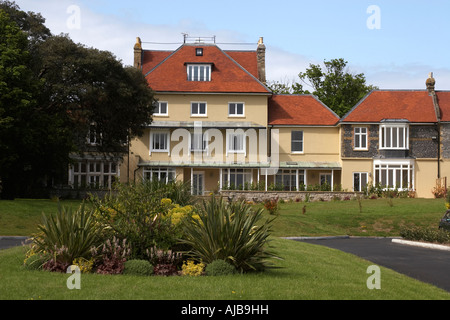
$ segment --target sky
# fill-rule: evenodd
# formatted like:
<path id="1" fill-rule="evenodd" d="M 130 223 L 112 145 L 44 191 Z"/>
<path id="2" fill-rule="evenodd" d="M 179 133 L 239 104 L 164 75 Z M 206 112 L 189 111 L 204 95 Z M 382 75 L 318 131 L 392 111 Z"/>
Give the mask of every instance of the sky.
<path id="1" fill-rule="evenodd" d="M 354 74 L 364 73 L 367 83 L 383 89 L 425 89 L 425 82 L 430 72 L 433 72 L 437 90 L 450 90 L 450 0 L 280 0 L 229 0 L 225 1 L 209 0 L 178 0 L 164 1 L 144 0 L 112 1 L 100 0 L 15 0 L 21 10 L 39 13 L 46 19 L 46 25 L 53 34 L 65 33 L 74 41 L 89 47 L 110 51 L 126 65 L 133 65 L 133 47 L 138 36 L 142 39 L 144 49 L 174 50 L 183 43 L 183 33 L 193 37 L 215 37 L 217 45 L 224 49 L 256 49 L 259 38 L 263 37 L 266 48 L 266 76 L 268 80 L 286 83 L 299 82 L 298 73 L 306 71 L 310 64 L 323 65 L 324 61 L 341 58 L 348 62 L 348 71 Z"/>

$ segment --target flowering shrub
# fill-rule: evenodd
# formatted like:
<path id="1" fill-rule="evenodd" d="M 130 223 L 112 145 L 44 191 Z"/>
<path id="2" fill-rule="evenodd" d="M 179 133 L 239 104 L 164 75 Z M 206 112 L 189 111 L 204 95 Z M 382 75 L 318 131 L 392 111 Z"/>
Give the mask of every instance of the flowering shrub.
<path id="1" fill-rule="evenodd" d="M 444 198 L 446 196 L 446 192 L 445 187 L 439 186 L 437 186 L 432 189 L 432 192 L 435 198 Z"/>
<path id="2" fill-rule="evenodd" d="M 264 208 L 269 211 L 270 214 L 273 215 L 277 214 L 277 213 L 279 209 L 278 198 L 274 198 L 276 199 L 265 200 L 264 203 Z"/>
<path id="3" fill-rule="evenodd" d="M 72 265 L 74 265 L 78 266 L 82 274 L 83 273 L 89 273 L 92 271 L 94 264 L 95 260 L 96 259 L 92 258 L 88 260 L 84 258 L 76 258 L 72 263 Z"/>
<path id="4" fill-rule="evenodd" d="M 187 276 L 200 276 L 203 274 L 205 266 L 205 264 L 200 262 L 196 264 L 193 260 L 188 260 L 183 263 L 182 270 L 181 274 Z"/>
<path id="5" fill-rule="evenodd" d="M 93 256 L 98 257 L 99 263 L 97 267 L 97 273 L 104 274 L 121 274 L 123 271 L 125 262 L 129 256 L 131 251 L 129 244 L 128 245 L 125 238 L 122 242 L 117 238 L 113 237 L 112 241 L 108 239 L 102 247 L 101 252 L 98 254 L 96 249 L 93 249 Z"/>

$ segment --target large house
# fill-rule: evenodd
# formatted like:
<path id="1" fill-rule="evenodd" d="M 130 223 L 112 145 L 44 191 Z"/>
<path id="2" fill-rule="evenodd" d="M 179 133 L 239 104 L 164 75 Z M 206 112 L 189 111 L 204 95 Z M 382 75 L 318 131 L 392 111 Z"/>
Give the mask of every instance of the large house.
<path id="1" fill-rule="evenodd" d="M 261 37 L 256 51 L 224 51 L 215 44 L 202 42 L 186 43 L 173 52 L 143 50 L 139 37 L 135 46 L 135 66 L 141 69 L 158 100 L 152 122 L 148 126 L 143 137 L 136 138 L 130 145 L 130 161 L 125 163 L 130 176 L 148 179 L 176 179 L 191 183 L 193 194 L 203 194 L 230 188 L 270 190 L 277 187 L 286 190 L 300 190 L 307 185 L 327 184 L 331 186 L 341 183 L 341 168 L 339 156 L 339 117 L 314 97 L 310 95 L 273 95 L 265 84 L 265 47 Z"/>
<path id="2" fill-rule="evenodd" d="M 425 90 L 379 90 L 371 92 L 341 119 L 313 95 L 276 95 L 266 85 L 265 62 L 265 46 L 261 37 L 256 49 L 247 51 L 223 50 L 213 41 L 185 41 L 176 51 L 144 50 L 138 37 L 134 49 L 134 64 L 145 76 L 157 99 L 153 117 L 145 129 L 144 135 L 131 141 L 128 155 L 120 162 L 103 163 L 94 159 L 89 163 L 72 167 L 69 172 L 72 182 L 82 180 L 109 186 L 114 176 L 124 182 L 141 179 L 178 180 L 191 184 L 192 193 L 198 195 L 229 189 L 302 191 L 300 190 L 336 190 L 361 191 L 368 185 L 378 185 L 384 188 L 414 191 L 418 197 L 433 197 L 432 190 L 439 178 L 446 177 L 450 169 L 450 92 L 435 90 L 432 75 L 427 79 Z"/>

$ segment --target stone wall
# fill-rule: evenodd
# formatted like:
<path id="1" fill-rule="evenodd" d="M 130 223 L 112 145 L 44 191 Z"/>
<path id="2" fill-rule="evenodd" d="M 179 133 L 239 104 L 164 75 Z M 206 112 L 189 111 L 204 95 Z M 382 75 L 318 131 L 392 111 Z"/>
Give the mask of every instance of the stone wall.
<path id="1" fill-rule="evenodd" d="M 247 201 L 260 202 L 267 200 L 278 198 L 280 200 L 282 199 L 286 201 L 304 201 L 308 198 L 310 202 L 311 201 L 316 201 L 345 200 L 349 200 L 363 194 L 359 192 L 347 192 L 313 191 L 252 191 L 230 190 L 225 190 L 220 192 L 220 195 L 231 200 L 235 200 L 244 199 Z"/>

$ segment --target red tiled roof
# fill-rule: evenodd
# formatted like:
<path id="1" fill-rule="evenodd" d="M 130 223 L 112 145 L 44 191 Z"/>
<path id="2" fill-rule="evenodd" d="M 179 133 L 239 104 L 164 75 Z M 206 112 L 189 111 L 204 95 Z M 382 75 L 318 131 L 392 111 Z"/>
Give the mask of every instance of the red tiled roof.
<path id="1" fill-rule="evenodd" d="M 161 62 L 169 56 L 172 52 L 170 51 L 153 51 L 143 50 L 143 52 L 142 71 L 144 75 L 146 74 L 159 64 Z"/>
<path id="2" fill-rule="evenodd" d="M 436 91 L 436 92 L 441 113 L 441 121 L 445 121 L 449 122 L 450 120 L 450 91 Z"/>
<path id="3" fill-rule="evenodd" d="M 181 92 L 204 93 L 210 92 L 219 93 L 263 93 L 268 94 L 272 93 L 253 75 L 253 63 L 250 62 L 250 54 L 236 53 L 232 55 L 239 60 L 247 67 L 251 68 L 252 70 L 246 70 L 230 56 L 215 45 L 197 45 L 185 44 L 165 58 L 162 53 L 157 56 L 152 57 L 152 51 L 144 54 L 143 70 L 150 87 L 157 92 Z M 188 81 L 186 63 L 211 63 L 213 66 L 211 77 L 211 81 Z M 196 56 L 195 48 L 203 48 L 203 56 Z M 159 64 L 155 62 L 160 60 Z"/>
<path id="4" fill-rule="evenodd" d="M 228 55 L 238 63 L 255 77 L 258 78 L 258 73 L 257 60 L 256 51 L 225 51 Z"/>
<path id="5" fill-rule="evenodd" d="M 321 102 L 314 95 L 273 95 L 269 100 L 269 125 L 335 125 L 339 121 L 339 117 L 331 110 Z"/>
<path id="6" fill-rule="evenodd" d="M 437 120 L 432 98 L 429 94 L 427 90 L 415 91 L 402 90 L 390 91 L 381 91 L 374 91 L 369 94 L 345 116 L 340 120 L 343 122 L 379 122 L 384 119 L 405 119 L 411 122 L 436 122 Z"/>

